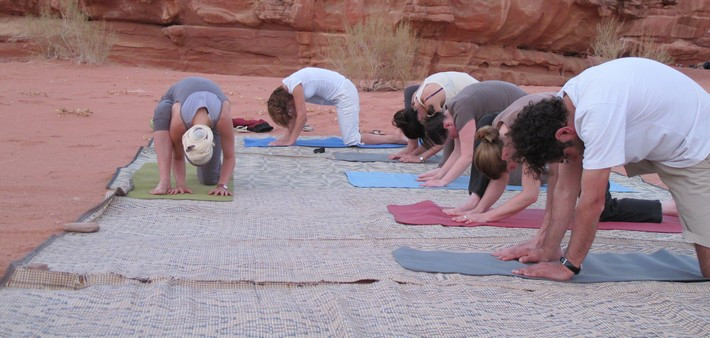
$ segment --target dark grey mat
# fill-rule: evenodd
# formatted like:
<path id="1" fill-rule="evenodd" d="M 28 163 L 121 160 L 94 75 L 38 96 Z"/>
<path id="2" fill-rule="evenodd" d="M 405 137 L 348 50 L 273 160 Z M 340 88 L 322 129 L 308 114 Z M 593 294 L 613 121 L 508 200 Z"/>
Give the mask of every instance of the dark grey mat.
<path id="1" fill-rule="evenodd" d="M 398 160 L 393 160 L 388 158 L 389 153 L 373 153 L 351 152 L 335 152 L 333 157 L 337 160 L 347 161 L 352 162 L 401 162 Z M 441 159 L 441 155 L 436 155 L 431 157 L 424 161 L 424 163 L 438 163 Z"/>
<path id="2" fill-rule="evenodd" d="M 585 283 L 631 281 L 708 281 L 700 273 L 697 259 L 693 257 L 673 254 L 665 250 L 660 250 L 652 254 L 641 254 L 637 253 L 621 254 L 610 253 L 590 254 L 585 259 L 582 272 L 572 278 L 570 282 Z M 512 274 L 511 271 L 526 266 L 518 261 L 502 261 L 488 253 L 466 253 L 439 251 L 422 251 L 406 247 L 402 247 L 392 252 L 395 259 L 405 269 L 419 272 L 440 273 L 457 273 L 467 275 L 499 275 L 524 277 Z"/>

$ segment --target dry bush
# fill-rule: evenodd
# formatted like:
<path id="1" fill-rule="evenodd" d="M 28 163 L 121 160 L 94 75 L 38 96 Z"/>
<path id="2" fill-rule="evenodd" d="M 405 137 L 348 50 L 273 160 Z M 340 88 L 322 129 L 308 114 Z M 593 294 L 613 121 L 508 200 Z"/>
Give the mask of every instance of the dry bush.
<path id="1" fill-rule="evenodd" d="M 597 26 L 597 35 L 591 44 L 592 54 L 597 64 L 610 60 L 619 58 L 625 55 L 637 57 L 641 57 L 655 60 L 668 65 L 674 61 L 667 49 L 657 44 L 648 32 L 643 31 L 637 42 L 627 47 L 620 35 L 623 24 L 619 19 L 612 17 L 602 19 L 602 20 Z"/>
<path id="2" fill-rule="evenodd" d="M 621 21 L 614 17 L 605 17 L 596 26 L 596 37 L 592 42 L 591 48 L 593 52 L 592 55 L 599 59 L 599 61 L 603 62 L 621 57 L 624 51 L 624 44 L 620 37 L 620 31 L 623 25 Z"/>
<path id="3" fill-rule="evenodd" d="M 62 0 L 60 14 L 54 15 L 48 5 L 42 7 L 39 16 L 35 17 L 28 16 L 25 21 L 24 30 L 25 37 L 37 43 L 42 54 L 50 58 L 75 60 L 79 63 L 88 63 L 101 64 L 108 56 L 117 36 L 115 32 L 107 31 L 104 22 L 91 22 L 79 7 L 77 0 Z"/>
<path id="4" fill-rule="evenodd" d="M 639 38 L 638 42 L 631 48 L 630 55 L 635 56 L 651 59 L 666 64 L 671 64 L 674 60 L 666 48 L 658 45 L 654 40 L 650 34 L 644 32 Z"/>
<path id="5" fill-rule="evenodd" d="M 415 58 L 418 42 L 418 38 L 409 24 L 391 25 L 387 11 L 377 11 L 361 22 L 353 25 L 346 25 L 344 37 L 331 39 L 329 47 L 328 57 L 334 69 L 353 81 L 359 89 L 367 91 L 390 90 L 395 90 L 403 88 L 409 80 L 415 80 L 423 76 L 423 71 L 415 65 Z"/>

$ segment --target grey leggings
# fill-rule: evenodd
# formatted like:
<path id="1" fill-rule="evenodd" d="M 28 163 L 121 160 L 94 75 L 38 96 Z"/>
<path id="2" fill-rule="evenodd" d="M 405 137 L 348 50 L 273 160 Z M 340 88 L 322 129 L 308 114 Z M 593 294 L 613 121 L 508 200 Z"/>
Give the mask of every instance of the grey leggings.
<path id="1" fill-rule="evenodd" d="M 216 185 L 218 182 L 221 170 L 222 161 L 221 160 L 222 151 L 220 134 L 214 130 L 214 144 L 213 153 L 212 157 L 209 162 L 201 166 L 197 166 L 197 177 L 199 182 L 204 185 Z"/>

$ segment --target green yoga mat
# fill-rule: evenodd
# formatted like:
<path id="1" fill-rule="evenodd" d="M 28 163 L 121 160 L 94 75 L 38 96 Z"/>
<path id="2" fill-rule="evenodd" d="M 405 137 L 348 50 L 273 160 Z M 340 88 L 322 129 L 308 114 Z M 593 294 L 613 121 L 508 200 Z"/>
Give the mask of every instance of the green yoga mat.
<path id="1" fill-rule="evenodd" d="M 127 197 L 141 199 L 163 199 L 186 200 L 214 201 L 227 202 L 233 201 L 233 196 L 220 196 L 208 195 L 208 192 L 212 190 L 215 186 L 208 186 L 200 184 L 197 178 L 197 168 L 186 162 L 186 184 L 192 190 L 193 194 L 163 195 L 153 195 L 149 193 L 159 182 L 158 164 L 154 162 L 151 163 L 146 163 L 138 170 L 134 174 L 132 178 L 133 188 L 127 195 Z M 233 193 L 233 182 L 230 180 L 227 185 Z M 172 183 L 174 187 L 174 178 L 171 178 Z"/>

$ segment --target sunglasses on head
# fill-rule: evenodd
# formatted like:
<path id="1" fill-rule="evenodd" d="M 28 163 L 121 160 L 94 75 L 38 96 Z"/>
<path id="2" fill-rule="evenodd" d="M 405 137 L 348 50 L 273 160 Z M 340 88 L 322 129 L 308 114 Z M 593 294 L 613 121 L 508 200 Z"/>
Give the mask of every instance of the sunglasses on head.
<path id="1" fill-rule="evenodd" d="M 436 115 L 438 113 L 442 113 L 442 115 L 445 110 L 448 110 L 448 108 L 445 104 L 444 106 L 440 108 L 440 110 L 436 111 L 438 110 L 433 109 L 433 106 L 430 106 L 430 108 L 427 112 L 427 117 L 431 118 L 432 117 Z"/>

